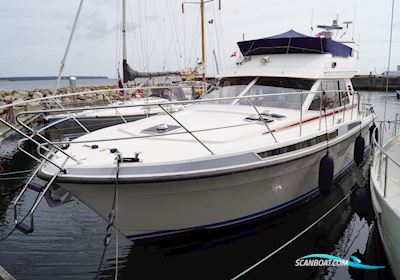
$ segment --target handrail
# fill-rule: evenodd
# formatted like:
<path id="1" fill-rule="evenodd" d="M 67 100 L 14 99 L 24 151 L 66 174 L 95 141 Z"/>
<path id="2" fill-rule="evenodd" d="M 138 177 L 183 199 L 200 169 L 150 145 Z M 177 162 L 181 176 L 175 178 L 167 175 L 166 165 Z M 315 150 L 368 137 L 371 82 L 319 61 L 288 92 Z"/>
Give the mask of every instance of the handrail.
<path id="1" fill-rule="evenodd" d="M 241 126 L 241 125 L 219 127 L 215 128 L 196 130 L 190 130 L 186 128 L 162 106 L 175 105 L 183 105 L 187 104 L 208 103 L 217 101 L 238 100 L 247 99 L 260 117 L 260 113 L 251 98 L 260 98 L 274 96 L 281 96 L 300 95 L 303 102 L 303 94 L 318 93 L 322 96 L 322 93 L 333 93 L 342 92 L 342 90 L 334 90 L 330 91 L 311 91 L 279 93 L 271 93 L 218 98 L 206 98 L 195 100 L 173 101 L 137 104 L 105 106 L 98 106 L 87 108 L 68 108 L 68 111 L 73 112 L 85 110 L 95 110 L 114 109 L 138 107 L 159 106 L 164 112 L 181 125 L 185 132 L 168 133 L 163 135 L 149 135 L 134 137 L 125 137 L 114 139 L 105 139 L 85 141 L 62 141 L 56 142 L 48 140 L 48 139 L 40 134 L 41 133 L 53 125 L 49 125 L 37 131 L 34 130 L 25 124 L 19 119 L 23 115 L 32 114 L 64 112 L 66 110 L 64 109 L 36 110 L 21 112 L 16 115 L 17 122 L 46 142 L 41 144 L 36 141 L 38 154 L 45 160 L 60 168 L 50 160 L 43 154 L 41 153 L 41 149 L 45 148 L 48 152 L 55 153 L 44 146 L 49 145 L 75 161 L 79 163 L 78 161 L 60 148 L 57 144 L 75 144 L 79 143 L 100 142 L 116 140 L 124 140 L 169 135 L 189 133 L 202 145 L 212 154 L 214 153 L 199 139 L 194 134 L 194 133 Z M 267 127 L 268 131 L 277 143 L 277 140 L 273 132 L 263 118 L 261 117 L 259 122 L 253 122 L 250 124 L 256 124 L 261 121 Z M 303 110 L 307 110 L 302 107 L 300 103 L 300 125 L 302 127 L 303 119 Z M 110 90 L 98 90 L 97 93 L 105 95 L 104 91 L 110 92 Z M 73 94 L 67 94 L 63 96 L 71 96 L 83 93 L 75 93 Z M 60 120 L 60 121 L 56 123 L 60 123 L 66 119 L 70 119 L 71 117 Z M 63 97 L 62 95 L 58 95 L 57 98 Z M 115 91 L 119 91 L 122 89 L 115 89 Z M 41 100 L 50 98 L 40 98 Z M 91 91 L 87 94 L 95 92 Z M 32 101 L 28 99 L 28 103 Z M 301 134 L 301 127 L 300 128 L 300 136 Z"/>
<path id="2" fill-rule="evenodd" d="M 93 94 L 97 94 L 97 93 L 101 94 L 105 92 L 113 93 L 116 92 L 116 93 L 120 91 L 131 91 L 137 89 L 154 89 L 175 88 L 179 88 L 179 86 L 173 86 L 175 85 L 169 86 L 147 86 L 139 87 L 125 88 L 103 89 L 87 91 L 70 93 L 62 94 L 57 94 L 56 96 L 50 95 L 49 96 L 32 99 L 19 101 L 19 102 L 8 104 L 4 104 L 0 106 L 0 109 L 4 109 L 9 107 L 18 106 L 24 105 L 33 102 L 37 102 L 42 101 L 53 100 L 55 97 L 59 99 L 62 98 L 72 97 L 82 95 Z"/>
<path id="3" fill-rule="evenodd" d="M 374 161 L 379 159 L 378 170 L 378 177 L 382 176 L 381 175 L 382 155 L 384 155 L 385 172 L 384 174 L 383 195 L 386 199 L 387 191 L 388 166 L 389 160 L 396 166 L 400 169 L 400 163 L 395 160 L 387 153 L 382 145 L 385 126 L 386 122 L 392 123 L 388 119 L 379 123 L 379 126 L 375 127 L 372 133 L 373 145 L 378 151 L 374 153 Z M 394 123 L 394 131 L 398 132 L 397 131 L 397 127 L 400 123 L 400 118 L 398 119 L 399 114 L 397 114 Z M 400 141 L 395 139 L 400 136 L 400 134 L 394 136 L 390 141 L 385 144 L 386 145 L 394 141 Z M 378 131 L 381 135 L 378 142 L 375 136 Z"/>
<path id="4" fill-rule="evenodd" d="M 79 92 L 63 94 L 59 94 L 56 96 L 58 99 L 63 98 L 72 97 L 80 95 L 93 94 L 102 94 L 106 92 L 112 93 L 122 91 L 127 91 L 127 90 L 131 91 L 135 89 L 150 89 L 165 88 L 168 86 L 145 86 L 143 87 L 128 88 L 108 89 L 104 89 L 91 91 Z M 19 106 L 35 102 L 51 100 L 55 97 L 51 95 L 50 96 L 42 97 L 33 99 L 25 100 L 14 103 L 8 104 L 4 104 L 0 106 L 0 109 L 3 109 L 15 106 Z M 302 92 L 289 92 L 287 93 L 273 93 L 258 95 L 253 95 L 258 97 L 263 96 L 276 96 L 283 95 L 298 94 Z M 195 99 L 197 100 L 178 101 L 173 103 L 181 102 L 183 104 L 187 103 L 200 102 L 204 102 L 204 100 L 212 100 L 210 99 Z M 63 112 L 62 108 L 58 110 L 50 109 L 45 112 Z M 310 93 L 318 93 L 324 91 L 305 91 L 301 93 L 307 92 Z M 79 111 L 75 108 L 69 108 L 63 110 L 74 111 Z M 326 92 L 338 92 L 343 90 L 331 90 Z M 222 99 L 223 100 L 231 100 L 235 98 L 240 98 L 238 97 L 232 97 L 227 99 Z M 222 100 L 219 98 L 216 98 L 214 101 Z M 81 108 L 78 110 L 84 110 L 89 108 Z M 353 91 L 354 94 L 357 91 Z"/>
<path id="5" fill-rule="evenodd" d="M 275 96 L 298 95 L 306 92 L 310 94 L 324 92 L 322 91 L 310 91 L 300 92 L 296 92 L 280 93 L 271 93 L 255 95 L 248 95 L 242 96 L 217 98 L 203 99 L 192 100 L 174 101 L 160 102 L 145 104 L 146 103 L 136 104 L 123 105 L 105 106 L 98 106 L 87 108 L 68 108 L 68 111 L 75 112 L 73 111 L 92 110 L 112 109 L 119 108 L 124 108 L 145 107 L 150 106 L 169 105 L 167 104 L 174 105 L 180 104 L 184 105 L 186 104 L 207 103 L 217 101 L 226 101 L 240 99 L 255 98 Z M 36 114 L 39 113 L 54 113 L 65 112 L 61 109 L 47 109 L 45 110 L 37 110 L 21 112 L 16 115 Z M 339 92 L 339 90 L 334 90 L 330 91 L 325 91 L 326 93 L 330 93 Z"/>
<path id="6" fill-rule="evenodd" d="M 386 153 L 382 146 L 381 147 L 377 141 L 376 140 L 374 136 L 373 139 L 374 147 L 378 148 L 380 151 L 382 153 L 396 165 L 399 167 L 400 167 L 400 163 L 399 163 Z M 373 131 L 373 135 L 375 135 L 376 131 L 376 130 L 380 128 L 384 122 L 381 122 L 379 126 L 375 127 Z M 398 123 L 400 124 L 400 120 Z"/>

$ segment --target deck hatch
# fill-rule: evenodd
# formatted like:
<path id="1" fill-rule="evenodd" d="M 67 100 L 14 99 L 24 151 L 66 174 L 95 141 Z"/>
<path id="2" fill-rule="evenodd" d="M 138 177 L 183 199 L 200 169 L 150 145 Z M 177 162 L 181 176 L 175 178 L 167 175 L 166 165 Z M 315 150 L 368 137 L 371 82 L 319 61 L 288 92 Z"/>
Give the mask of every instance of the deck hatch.
<path id="1" fill-rule="evenodd" d="M 258 153 L 256 154 L 262 158 L 266 158 L 266 157 L 278 155 L 309 147 L 318 144 L 327 140 L 327 134 L 323 134 L 314 138 L 303 141 L 298 143 L 283 147 L 271 150 Z M 329 139 L 332 139 L 338 136 L 338 130 L 334 130 L 336 131 L 329 133 Z"/>
<path id="2" fill-rule="evenodd" d="M 269 117 L 276 119 L 281 119 L 286 117 L 286 116 L 275 113 L 270 113 L 269 111 L 265 111 L 261 113 L 261 115 Z"/>
<path id="3" fill-rule="evenodd" d="M 275 121 L 273 120 L 262 114 L 261 113 L 262 119 L 261 119 L 259 115 L 255 114 L 252 114 L 245 118 L 246 121 L 263 121 L 269 123 Z"/>
<path id="4" fill-rule="evenodd" d="M 141 133 L 148 134 L 162 134 L 168 132 L 173 131 L 181 127 L 177 125 L 173 125 L 167 124 L 169 125 L 163 124 L 161 124 L 142 130 Z"/>

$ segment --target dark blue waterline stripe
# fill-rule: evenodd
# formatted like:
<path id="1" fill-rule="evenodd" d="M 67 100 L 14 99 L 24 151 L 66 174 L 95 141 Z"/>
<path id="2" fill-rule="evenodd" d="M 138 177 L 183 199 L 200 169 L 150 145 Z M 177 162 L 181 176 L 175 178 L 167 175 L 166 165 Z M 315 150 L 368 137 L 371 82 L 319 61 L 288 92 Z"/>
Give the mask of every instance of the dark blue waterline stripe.
<path id="1" fill-rule="evenodd" d="M 137 239 L 145 237 L 149 237 L 154 236 L 170 234 L 189 231 L 214 228 L 246 221 L 281 209 L 285 207 L 289 206 L 301 200 L 318 192 L 318 187 L 315 188 L 300 196 L 289 201 L 271 208 L 266 209 L 259 212 L 226 221 L 200 226 L 190 228 L 175 230 L 167 230 L 131 235 L 125 236 L 129 239 Z M 346 171 L 355 165 L 354 160 L 352 160 L 334 176 L 334 180 L 336 180 L 342 176 Z M 367 154 L 369 147 L 365 151 Z"/>

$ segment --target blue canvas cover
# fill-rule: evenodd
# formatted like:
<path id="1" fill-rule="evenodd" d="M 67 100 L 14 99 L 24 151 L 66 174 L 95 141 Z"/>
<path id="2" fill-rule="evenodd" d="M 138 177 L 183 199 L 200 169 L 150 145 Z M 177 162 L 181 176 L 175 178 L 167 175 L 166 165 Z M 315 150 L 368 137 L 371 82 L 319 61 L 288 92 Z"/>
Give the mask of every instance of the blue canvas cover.
<path id="1" fill-rule="evenodd" d="M 256 40 L 237 42 L 241 52 L 245 56 L 268 54 L 304 53 L 311 54 L 319 54 L 330 53 L 334 56 L 344 57 L 348 57 L 352 55 L 352 48 L 343 44 L 330 39 L 308 36 L 297 32 L 293 30 L 288 30 L 290 31 L 281 34 Z"/>

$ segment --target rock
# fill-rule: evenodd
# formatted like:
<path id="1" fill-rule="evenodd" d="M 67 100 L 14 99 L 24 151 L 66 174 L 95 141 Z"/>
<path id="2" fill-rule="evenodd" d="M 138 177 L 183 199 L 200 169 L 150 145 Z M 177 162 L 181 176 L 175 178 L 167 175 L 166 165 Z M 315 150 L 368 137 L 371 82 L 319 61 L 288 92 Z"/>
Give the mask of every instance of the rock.
<path id="1" fill-rule="evenodd" d="M 29 98 L 29 96 L 27 91 L 20 91 L 18 94 L 18 96 L 24 100 L 30 99 Z"/>
<path id="2" fill-rule="evenodd" d="M 42 98 L 43 96 L 44 95 L 40 92 L 35 92 L 34 94 L 34 98 Z"/>
<path id="3" fill-rule="evenodd" d="M 77 98 L 79 100 L 87 100 L 87 97 L 84 95 L 78 95 Z"/>

